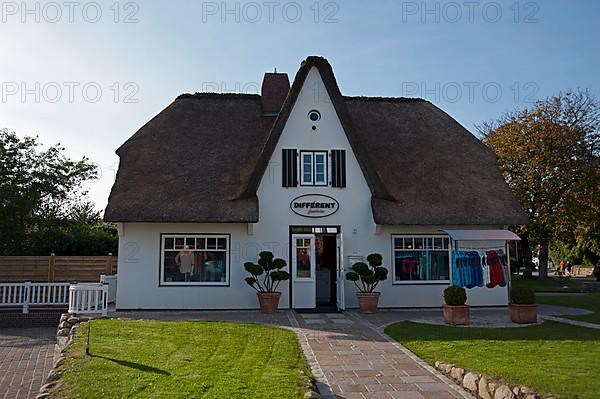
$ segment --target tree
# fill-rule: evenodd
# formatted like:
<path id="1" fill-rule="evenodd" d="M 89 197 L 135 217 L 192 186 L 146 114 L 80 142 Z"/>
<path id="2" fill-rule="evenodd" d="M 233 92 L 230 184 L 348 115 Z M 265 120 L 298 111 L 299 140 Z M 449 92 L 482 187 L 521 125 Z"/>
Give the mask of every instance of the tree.
<path id="1" fill-rule="evenodd" d="M 86 194 L 81 187 L 84 181 L 97 177 L 96 166 L 86 158 L 74 161 L 65 157 L 63 147 L 56 145 L 42 151 L 36 138 L 28 137 L 20 138 L 13 132 L 3 129 L 0 133 L 0 254 L 5 255 L 46 254 L 52 252 L 73 254 L 85 241 L 95 242 L 90 246 L 116 248 L 111 227 L 102 223 L 99 213 L 95 212 L 92 205 L 83 201 Z"/>
<path id="2" fill-rule="evenodd" d="M 497 155 L 500 168 L 508 184 L 528 215 L 531 224 L 517 228 L 522 235 L 525 257 L 526 275 L 532 275 L 531 249 L 536 242 L 540 244 L 539 263 L 541 279 L 547 277 L 547 268 L 550 243 L 554 240 L 562 241 L 576 240 L 577 232 L 587 230 L 589 226 L 598 225 L 598 207 L 596 203 L 600 191 L 599 152 L 600 103 L 587 91 L 568 91 L 535 103 L 533 107 L 506 114 L 497 120 L 477 126 L 478 131 L 483 135 L 483 140 Z"/>

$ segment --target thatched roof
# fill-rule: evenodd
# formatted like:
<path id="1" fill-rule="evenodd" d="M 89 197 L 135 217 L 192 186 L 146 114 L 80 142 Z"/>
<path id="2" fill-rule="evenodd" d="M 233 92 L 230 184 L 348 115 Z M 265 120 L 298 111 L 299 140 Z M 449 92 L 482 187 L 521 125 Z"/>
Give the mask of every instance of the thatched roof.
<path id="1" fill-rule="evenodd" d="M 345 97 L 341 95 L 329 63 L 322 57 L 308 57 L 301 65 L 284 104 L 278 116 L 266 116 L 261 107 L 261 97 L 257 95 L 225 94 L 206 94 L 182 95 L 143 127 L 116 151 L 121 159 L 117 176 L 105 214 L 107 221 L 136 222 L 257 222 L 259 217 L 256 191 L 285 124 L 309 70 L 313 67 L 318 68 L 372 193 L 372 205 L 375 221 L 380 224 L 403 225 L 502 225 L 527 223 L 527 219 L 499 172 L 494 154 L 452 118 L 429 102 L 420 99 Z"/>

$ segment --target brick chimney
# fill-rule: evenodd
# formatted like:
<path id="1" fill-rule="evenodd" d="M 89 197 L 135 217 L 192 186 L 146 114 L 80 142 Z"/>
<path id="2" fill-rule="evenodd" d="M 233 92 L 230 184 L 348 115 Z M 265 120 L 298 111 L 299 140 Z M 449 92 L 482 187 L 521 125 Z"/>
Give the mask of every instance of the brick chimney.
<path id="1" fill-rule="evenodd" d="M 277 113 L 280 111 L 290 89 L 290 84 L 288 76 L 286 73 L 279 73 L 275 72 L 273 73 L 265 73 L 262 84 L 261 91 L 261 104 L 263 113 Z"/>

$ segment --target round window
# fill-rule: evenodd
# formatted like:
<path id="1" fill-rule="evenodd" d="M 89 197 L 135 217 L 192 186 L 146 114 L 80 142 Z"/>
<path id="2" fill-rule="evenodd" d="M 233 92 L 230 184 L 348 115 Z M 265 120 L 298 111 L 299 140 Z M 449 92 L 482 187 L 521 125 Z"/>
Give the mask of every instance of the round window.
<path id="1" fill-rule="evenodd" d="M 311 110 L 308 114 L 309 119 L 313 122 L 315 122 L 321 119 L 321 115 L 319 111 L 315 110 Z"/>

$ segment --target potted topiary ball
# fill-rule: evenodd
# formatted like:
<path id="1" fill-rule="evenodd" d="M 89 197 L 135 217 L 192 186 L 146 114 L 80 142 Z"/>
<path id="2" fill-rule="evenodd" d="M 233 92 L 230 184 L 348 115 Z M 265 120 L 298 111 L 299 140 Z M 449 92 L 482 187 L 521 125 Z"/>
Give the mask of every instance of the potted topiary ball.
<path id="1" fill-rule="evenodd" d="M 470 307 L 466 304 L 467 298 L 466 291 L 463 287 L 451 286 L 444 290 L 444 299 L 445 303 L 443 306 L 443 315 L 445 323 L 452 325 L 468 325 L 470 321 Z"/>
<path id="2" fill-rule="evenodd" d="M 375 253 L 367 256 L 368 265 L 363 262 L 358 262 L 351 267 L 352 270 L 346 274 L 346 279 L 353 282 L 358 290 L 356 294 L 358 299 L 361 312 L 368 314 L 375 313 L 377 308 L 380 292 L 374 291 L 380 282 L 387 279 L 388 271 L 382 264 L 382 255 Z"/>
<path id="3" fill-rule="evenodd" d="M 273 313 L 277 311 L 281 293 L 277 289 L 281 281 L 285 281 L 289 280 L 290 276 L 288 272 L 281 270 L 287 265 L 284 259 L 274 257 L 273 253 L 268 251 L 264 251 L 259 254 L 258 263 L 246 262 L 243 267 L 252 276 L 245 279 L 246 283 L 256 291 L 259 301 L 261 313 Z"/>
<path id="4" fill-rule="evenodd" d="M 535 303 L 535 292 L 532 288 L 526 287 L 513 287 L 511 291 L 510 317 L 512 322 L 521 324 L 536 323 L 537 321 L 537 306 Z"/>

